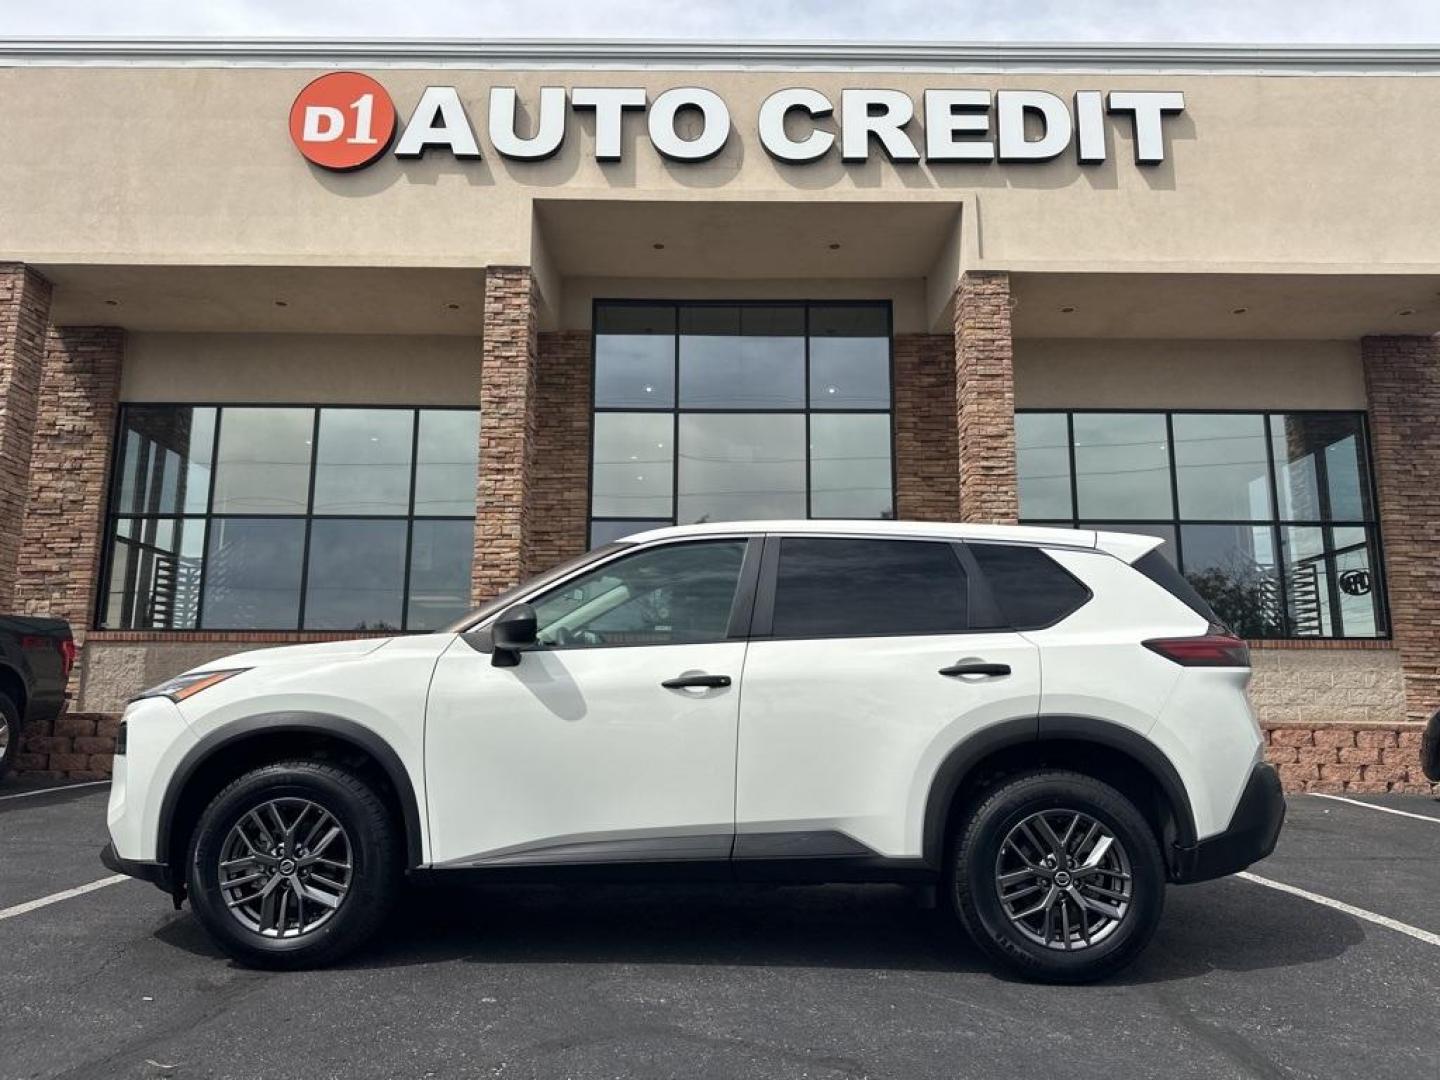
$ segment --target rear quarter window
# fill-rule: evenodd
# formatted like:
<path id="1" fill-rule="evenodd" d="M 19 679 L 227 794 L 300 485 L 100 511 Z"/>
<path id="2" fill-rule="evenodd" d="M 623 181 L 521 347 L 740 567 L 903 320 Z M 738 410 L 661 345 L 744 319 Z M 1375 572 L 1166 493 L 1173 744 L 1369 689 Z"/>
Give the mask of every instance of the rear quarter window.
<path id="1" fill-rule="evenodd" d="M 1173 564 L 1161 554 L 1159 549 L 1153 549 L 1132 564 L 1134 568 L 1204 618 L 1211 626 L 1220 627 L 1224 625 L 1207 602 Z"/>
<path id="2" fill-rule="evenodd" d="M 1083 606 L 1093 595 L 1087 587 L 1037 546 L 969 543 L 967 547 L 980 567 L 1006 628 L 1015 630 L 1038 629 L 1054 625 Z"/>

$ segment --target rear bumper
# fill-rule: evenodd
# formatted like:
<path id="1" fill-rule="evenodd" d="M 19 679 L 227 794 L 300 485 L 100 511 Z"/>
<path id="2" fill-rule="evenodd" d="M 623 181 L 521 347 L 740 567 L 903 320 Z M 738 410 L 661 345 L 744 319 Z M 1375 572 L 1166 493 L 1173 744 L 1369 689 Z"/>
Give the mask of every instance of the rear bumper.
<path id="1" fill-rule="evenodd" d="M 166 893 L 173 893 L 172 880 L 168 867 L 164 864 L 125 859 L 118 855 L 113 843 L 107 843 L 101 851 L 100 860 L 105 867 L 117 873 L 124 874 L 152 884 Z"/>
<path id="2" fill-rule="evenodd" d="M 1422 738 L 1420 758 L 1424 775 L 1433 782 L 1440 782 L 1440 711 L 1437 711 L 1429 720 Z"/>
<path id="3" fill-rule="evenodd" d="M 1275 848 L 1285 815 L 1285 805 L 1278 772 L 1268 763 L 1256 762 L 1229 824 L 1225 830 L 1187 847 L 1175 846 L 1170 878 L 1177 883 L 1199 882 L 1235 873 L 1268 856 Z"/>

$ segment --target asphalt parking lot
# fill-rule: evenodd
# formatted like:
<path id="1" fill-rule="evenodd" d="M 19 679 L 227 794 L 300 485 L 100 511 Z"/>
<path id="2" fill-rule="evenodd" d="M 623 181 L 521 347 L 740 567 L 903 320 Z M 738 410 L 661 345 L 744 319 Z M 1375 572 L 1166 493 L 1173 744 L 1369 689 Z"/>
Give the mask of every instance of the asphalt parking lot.
<path id="1" fill-rule="evenodd" d="M 104 839 L 104 786 L 32 794 L 12 783 L 0 788 L 0 1077 L 452 1077 L 987 1077 L 1434 1077 L 1440 1067 L 1440 802 L 1419 796 L 1366 798 L 1421 819 L 1312 796 L 1294 796 L 1279 850 L 1253 873 L 1397 923 L 1390 927 L 1313 899 L 1238 878 L 1170 890 L 1163 928 L 1141 961 L 1115 981 L 1084 988 L 1038 987 L 1002 978 L 936 913 L 919 908 L 912 892 L 889 886 L 762 889 L 501 886 L 414 891 L 376 945 L 336 970 L 290 974 L 257 973 L 234 966 L 212 948 L 187 909 L 177 913 L 154 887 L 127 880 L 26 910 L 22 904 L 109 877 L 95 856 Z"/>

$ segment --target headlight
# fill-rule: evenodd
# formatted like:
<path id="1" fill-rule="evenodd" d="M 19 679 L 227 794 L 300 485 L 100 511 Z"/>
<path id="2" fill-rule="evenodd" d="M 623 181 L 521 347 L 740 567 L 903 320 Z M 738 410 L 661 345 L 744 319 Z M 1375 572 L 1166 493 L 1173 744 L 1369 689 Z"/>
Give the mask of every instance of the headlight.
<path id="1" fill-rule="evenodd" d="M 182 674 L 146 690 L 137 695 L 133 700 L 157 697 L 166 697 L 175 702 L 181 702 L 207 688 L 250 669 L 228 669 L 207 671 Z"/>

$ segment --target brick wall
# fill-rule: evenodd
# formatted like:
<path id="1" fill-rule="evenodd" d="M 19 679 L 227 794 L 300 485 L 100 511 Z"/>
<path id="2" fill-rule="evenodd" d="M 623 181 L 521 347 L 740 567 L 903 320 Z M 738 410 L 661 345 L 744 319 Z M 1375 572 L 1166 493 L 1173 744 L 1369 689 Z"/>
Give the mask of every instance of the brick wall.
<path id="1" fill-rule="evenodd" d="M 1424 725 L 1415 721 L 1392 724 L 1330 724 L 1299 726 L 1272 722 L 1262 724 L 1268 760 L 1277 766 L 1284 788 L 1289 791 L 1346 792 L 1357 794 L 1391 792 L 1432 793 L 1439 785 L 1431 785 L 1419 767 L 1419 751 Z"/>
<path id="2" fill-rule="evenodd" d="M 590 339 L 589 332 L 559 332 L 540 334 L 536 390 L 539 421 L 536 456 L 530 480 L 532 524 L 530 542 L 531 570 L 536 572 L 588 549 L 588 505 L 591 386 Z"/>
<path id="3" fill-rule="evenodd" d="M 475 560 L 472 573 L 472 597 L 477 604 L 521 580 L 531 566 L 532 493 L 529 486 L 538 440 L 537 387 L 538 336 L 535 309 L 535 285 L 529 267 L 489 267 L 486 273 L 480 391 L 481 425 Z"/>
<path id="4" fill-rule="evenodd" d="M 1274 642 L 1259 644 L 1251 650 L 1253 676 L 1249 689 L 1252 704 L 1261 723 L 1300 725 L 1335 724 L 1400 724 L 1406 721 L 1404 683 L 1400 654 L 1395 649 L 1313 649 L 1273 648 Z"/>
<path id="5" fill-rule="evenodd" d="M 895 456 L 897 516 L 903 520 L 954 521 L 959 513 L 955 372 L 955 341 L 950 335 L 897 335 L 893 343 Z"/>
<path id="6" fill-rule="evenodd" d="M 1440 535 L 1440 509 L 1435 500 L 1436 479 L 1440 476 L 1440 339 L 1415 337 L 1373 337 L 1362 339 L 1362 357 L 1367 390 L 1373 454 L 1393 635 L 1404 664 L 1407 711 L 1412 719 L 1425 719 L 1440 706 L 1440 559 L 1436 555 L 1436 537 Z"/>
<path id="7" fill-rule="evenodd" d="M 120 721 L 119 715 L 112 713 L 75 713 L 71 712 L 45 723 L 27 725 L 20 749 L 14 760 L 14 769 L 32 778 L 83 780 L 98 780 L 110 777 L 116 736 Z"/>
<path id="8" fill-rule="evenodd" d="M 57 616 L 69 620 L 78 645 L 83 644 L 87 630 L 93 624 L 110 462 L 124 348 L 124 331 L 112 328 L 59 328 L 48 333 L 31 462 L 28 501 L 22 529 L 14 607 L 20 614 Z"/>
<path id="9" fill-rule="evenodd" d="M 22 520 L 29 487 L 29 476 L 51 291 L 49 283 L 29 267 L 13 263 L 0 263 L 0 523 L 4 523 L 0 530 L 0 612 L 13 610 L 20 534 L 16 525 Z"/>
<path id="10" fill-rule="evenodd" d="M 955 359 L 955 385 L 960 521 L 975 523 L 1015 523 L 1019 517 L 1014 424 L 1014 387 L 1009 278 L 1006 272 L 969 272 L 963 275 L 954 301 Z"/>

